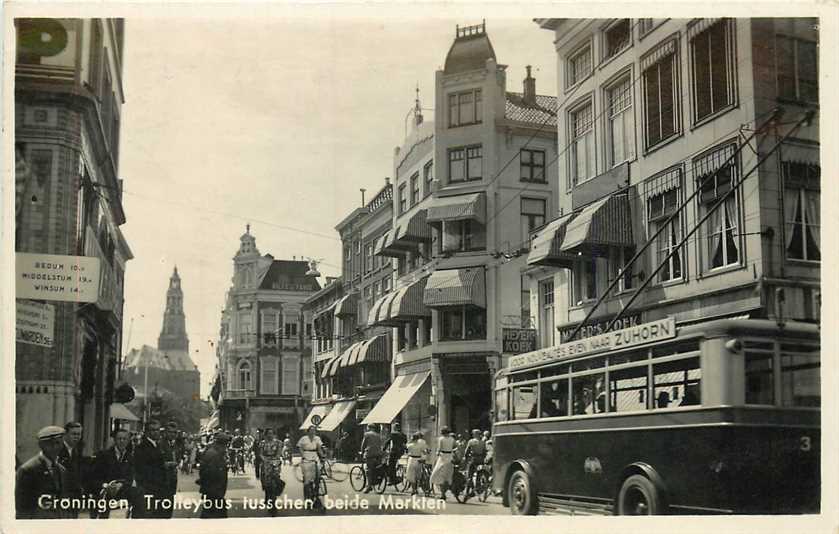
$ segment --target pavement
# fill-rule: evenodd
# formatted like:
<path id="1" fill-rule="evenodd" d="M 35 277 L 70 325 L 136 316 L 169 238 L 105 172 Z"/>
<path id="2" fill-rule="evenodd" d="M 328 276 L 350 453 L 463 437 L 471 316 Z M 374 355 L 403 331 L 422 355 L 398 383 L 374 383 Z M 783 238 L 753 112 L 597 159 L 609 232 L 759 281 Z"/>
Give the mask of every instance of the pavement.
<path id="1" fill-rule="evenodd" d="M 390 485 L 384 494 L 380 495 L 374 493 L 360 494 L 352 488 L 348 478 L 341 482 L 327 480 L 328 495 L 324 499 L 325 511 L 307 509 L 303 496 L 303 484 L 296 479 L 293 466 L 284 465 L 281 476 L 286 483 L 276 516 L 341 515 L 402 515 L 421 514 L 444 515 L 509 515 L 509 510 L 501 505 L 500 497 L 492 496 L 484 504 L 474 497 L 464 504 L 457 503 L 450 494 L 446 501 L 437 498 L 412 497 L 408 494 L 399 492 Z M 247 466 L 245 473 L 228 476 L 228 488 L 226 496 L 229 503 L 228 516 L 236 518 L 269 516 L 268 510 L 264 509 L 264 494 L 251 466 Z M 198 478 L 197 471 L 190 475 L 180 474 L 173 518 L 199 517 L 195 505 L 201 497 L 194 480 Z"/>

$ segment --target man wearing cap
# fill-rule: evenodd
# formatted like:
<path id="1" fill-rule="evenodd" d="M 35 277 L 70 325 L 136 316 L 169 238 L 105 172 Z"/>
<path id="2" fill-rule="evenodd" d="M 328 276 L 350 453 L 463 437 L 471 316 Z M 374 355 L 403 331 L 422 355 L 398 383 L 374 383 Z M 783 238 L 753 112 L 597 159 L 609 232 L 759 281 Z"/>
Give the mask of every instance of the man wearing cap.
<path id="1" fill-rule="evenodd" d="M 167 472 L 166 459 L 160 447 L 159 442 L 161 438 L 159 421 L 150 420 L 146 423 L 144 434 L 134 453 L 134 469 L 139 497 L 134 507 L 133 518 L 166 518 L 171 517 L 171 510 L 164 510 L 162 499 L 166 498 L 168 494 Z"/>
<path id="2" fill-rule="evenodd" d="M 57 461 L 58 454 L 64 446 L 62 439 L 65 432 L 63 428 L 56 426 L 48 426 L 41 429 L 38 433 L 38 444 L 41 451 L 35 456 L 27 461 L 17 470 L 16 477 L 15 495 L 16 519 L 51 519 L 67 518 L 71 515 L 59 507 L 53 506 L 53 501 L 62 497 L 62 477 L 65 477 L 64 469 Z"/>
<path id="3" fill-rule="evenodd" d="M 231 437 L 223 431 L 215 436 L 213 443 L 202 454 L 200 461 L 198 484 L 203 501 L 200 518 L 227 518 L 227 509 L 225 499 L 228 479 L 226 459 L 227 446 Z"/>
<path id="4" fill-rule="evenodd" d="M 166 492 L 164 497 L 173 500 L 176 493 L 178 480 L 177 466 L 181 455 L 178 448 L 177 438 L 179 434 L 177 423 L 171 421 L 166 425 L 165 434 L 160 443 L 160 449 L 164 456 L 166 469 Z M 173 510 L 173 508 L 168 508 L 166 518 L 171 518 Z"/>
<path id="5" fill-rule="evenodd" d="M 71 420 L 64 425 L 64 433 L 62 441 L 64 445 L 57 456 L 58 463 L 64 468 L 65 474 L 65 478 L 63 484 L 63 496 L 73 499 L 79 499 L 83 496 L 82 481 L 83 477 L 82 472 L 84 459 L 82 458 L 80 445 L 81 441 L 83 428 L 81 424 Z M 72 509 L 73 518 L 78 516 L 78 509 Z"/>

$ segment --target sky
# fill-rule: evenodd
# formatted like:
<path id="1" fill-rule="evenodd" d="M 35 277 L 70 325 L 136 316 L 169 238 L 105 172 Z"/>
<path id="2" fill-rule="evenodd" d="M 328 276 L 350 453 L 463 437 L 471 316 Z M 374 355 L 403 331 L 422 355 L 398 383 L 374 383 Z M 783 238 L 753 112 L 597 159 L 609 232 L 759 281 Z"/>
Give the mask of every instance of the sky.
<path id="1" fill-rule="evenodd" d="M 322 259 L 318 270 L 325 276 L 340 276 L 340 241 L 334 226 L 361 203 L 360 188 L 366 188 L 368 201 L 393 173 L 393 149 L 405 139 L 405 118 L 412 106 L 418 85 L 423 108 L 432 108 L 435 70 L 441 69 L 457 27 L 481 23 L 480 17 L 375 19 L 321 14 L 316 17 L 295 15 L 271 18 L 126 18 L 123 84 L 127 101 L 123 104 L 119 174 L 124 181 L 124 205 L 128 222 L 121 228 L 134 255 L 126 268 L 123 352 L 145 345 L 156 346 L 161 327 L 168 281 L 176 264 L 181 277 L 191 357 L 201 372 L 202 396 L 207 396 L 216 361 L 215 350 L 225 292 L 230 287 L 235 252 L 248 222 L 260 252 L 281 259 L 308 257 Z M 540 29 L 527 15 L 520 18 L 486 19 L 487 30 L 499 63 L 507 65 L 507 90 L 520 91 L 526 65 L 532 65 L 538 94 L 556 95 L 556 60 L 552 32 Z"/>

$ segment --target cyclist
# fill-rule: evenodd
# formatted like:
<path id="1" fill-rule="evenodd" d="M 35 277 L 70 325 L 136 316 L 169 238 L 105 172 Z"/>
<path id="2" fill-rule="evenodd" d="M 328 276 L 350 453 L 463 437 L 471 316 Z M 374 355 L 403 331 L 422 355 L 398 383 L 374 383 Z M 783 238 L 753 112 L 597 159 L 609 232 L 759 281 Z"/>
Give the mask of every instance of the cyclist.
<path id="1" fill-rule="evenodd" d="M 242 452 L 245 446 L 243 437 L 241 434 L 239 429 L 234 429 L 234 435 L 230 443 L 229 451 L 232 462 L 238 471 L 244 472 L 244 460 Z"/>
<path id="2" fill-rule="evenodd" d="M 367 485 L 363 491 L 368 494 L 375 487 L 377 480 L 377 475 L 382 456 L 382 438 L 379 432 L 379 427 L 375 424 L 370 424 L 367 431 L 364 435 L 361 445 L 361 452 L 366 464 L 366 477 Z"/>
<path id="3" fill-rule="evenodd" d="M 405 452 L 407 441 L 407 436 L 401 432 L 401 426 L 398 422 L 393 424 L 391 432 L 385 444 L 385 449 L 388 450 L 388 477 L 391 484 L 396 484 L 396 467 L 399 460 Z"/>
<path id="4" fill-rule="evenodd" d="M 281 453 L 281 442 L 277 440 L 272 429 L 268 428 L 265 432 L 265 437 L 260 444 L 259 456 L 261 459 L 261 466 L 260 481 L 264 490 L 266 503 L 272 503 L 268 505 L 269 515 L 276 516 L 276 509 L 272 504 L 281 492 L 284 485 L 281 478 L 281 468 L 282 464 Z"/>
<path id="5" fill-rule="evenodd" d="M 467 463 L 467 494 L 474 494 L 473 477 L 476 469 L 484 463 L 487 454 L 486 445 L 482 438 L 482 432 L 478 429 L 474 429 L 472 433 L 473 438 L 469 440 L 466 446 L 465 456 Z"/>
<path id="6" fill-rule="evenodd" d="M 419 479 L 429 451 L 428 446 L 421 431 L 417 431 L 412 436 L 412 440 L 407 444 L 408 462 L 406 473 L 406 480 L 411 491 L 411 495 L 416 495 L 418 491 Z"/>
<path id="7" fill-rule="evenodd" d="M 301 468 L 303 476 L 304 488 L 304 497 L 316 500 L 318 495 L 318 489 L 316 485 L 319 478 L 318 472 L 320 468 L 320 463 L 325 455 L 324 447 L 320 438 L 317 434 L 317 428 L 314 424 L 307 429 L 307 434 L 300 438 L 297 444 L 301 454 Z"/>

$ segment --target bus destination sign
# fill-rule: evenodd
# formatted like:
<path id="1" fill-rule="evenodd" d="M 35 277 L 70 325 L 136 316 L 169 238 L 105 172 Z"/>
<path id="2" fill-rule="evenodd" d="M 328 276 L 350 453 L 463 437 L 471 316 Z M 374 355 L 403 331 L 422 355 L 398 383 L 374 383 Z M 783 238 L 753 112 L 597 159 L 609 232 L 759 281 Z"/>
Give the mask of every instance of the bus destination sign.
<path id="1" fill-rule="evenodd" d="M 668 318 L 642 324 L 578 340 L 531 352 L 512 356 L 509 361 L 509 368 L 527 366 L 573 356 L 581 356 L 595 353 L 622 349 L 675 337 L 676 333 L 675 320 L 670 317 Z"/>

